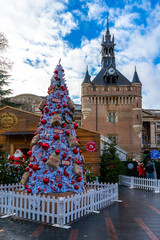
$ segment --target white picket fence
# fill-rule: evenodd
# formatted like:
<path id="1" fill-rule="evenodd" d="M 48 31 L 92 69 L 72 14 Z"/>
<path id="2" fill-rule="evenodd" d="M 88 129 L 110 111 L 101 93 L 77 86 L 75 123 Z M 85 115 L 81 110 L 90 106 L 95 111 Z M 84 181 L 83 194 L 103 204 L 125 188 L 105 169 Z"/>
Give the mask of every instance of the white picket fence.
<path id="1" fill-rule="evenodd" d="M 16 193 L 12 190 L 19 189 L 23 187 L 22 185 L 6 186 L 0 186 L 0 214 L 13 215 L 23 218 L 47 223 L 51 224 L 55 224 L 61 226 L 61 227 L 69 223 L 90 213 L 110 205 L 111 204 L 118 199 L 118 184 L 105 184 L 89 183 L 87 187 L 93 187 L 87 191 L 83 193 L 73 195 L 69 197 L 58 197 L 58 198 L 42 195 L 44 196 L 36 195 L 30 195 L 26 193 Z"/>
<path id="2" fill-rule="evenodd" d="M 128 176 L 120 175 L 119 178 L 119 184 L 122 185 L 129 186 L 127 187 L 134 188 L 138 188 L 148 190 L 152 190 L 156 193 L 159 193 L 160 191 L 160 180 L 158 179 L 153 179 L 143 178 Z"/>
<path id="3" fill-rule="evenodd" d="M 0 191 L 13 191 L 17 189 L 18 190 L 20 190 L 24 188 L 24 186 L 18 183 L 14 184 L 10 184 L 6 185 L 8 184 L 2 185 L 0 185 Z"/>

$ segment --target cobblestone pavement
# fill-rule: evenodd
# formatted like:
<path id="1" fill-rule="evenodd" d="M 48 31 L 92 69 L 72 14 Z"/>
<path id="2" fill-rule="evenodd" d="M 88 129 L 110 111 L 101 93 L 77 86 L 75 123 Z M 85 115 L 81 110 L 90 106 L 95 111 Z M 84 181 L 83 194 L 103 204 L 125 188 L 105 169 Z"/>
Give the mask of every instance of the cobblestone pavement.
<path id="1" fill-rule="evenodd" d="M 0 215 L 0 240 L 53 240 L 101 240 L 160 240 L 160 193 L 156 194 L 151 191 L 142 190 L 134 189 L 130 189 L 126 187 L 121 186 L 119 189 L 119 198 L 123 202 L 118 202 L 106 208 L 101 210 L 99 214 L 95 213 L 89 215 L 71 224 L 70 223 L 71 228 L 67 230 L 40 223 L 23 220 L 15 217 L 3 218 L 2 219 Z"/>

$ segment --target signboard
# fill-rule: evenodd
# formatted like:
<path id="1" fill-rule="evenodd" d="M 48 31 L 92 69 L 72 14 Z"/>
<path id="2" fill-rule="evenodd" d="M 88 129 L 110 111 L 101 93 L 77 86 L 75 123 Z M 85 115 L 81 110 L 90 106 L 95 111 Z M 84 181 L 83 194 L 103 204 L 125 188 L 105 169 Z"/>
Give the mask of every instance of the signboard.
<path id="1" fill-rule="evenodd" d="M 151 158 L 156 159 L 158 159 L 160 156 L 160 152 L 158 150 L 154 150 L 150 153 L 151 157 Z"/>
<path id="2" fill-rule="evenodd" d="M 96 143 L 92 141 L 90 143 L 89 141 L 86 145 L 86 150 L 90 152 L 94 152 L 96 149 Z"/>
<path id="3" fill-rule="evenodd" d="M 10 112 L 6 112 L 0 115 L 0 128 L 2 128 L 4 130 L 8 130 L 16 126 L 17 124 L 18 119 L 17 119 L 16 115 Z"/>

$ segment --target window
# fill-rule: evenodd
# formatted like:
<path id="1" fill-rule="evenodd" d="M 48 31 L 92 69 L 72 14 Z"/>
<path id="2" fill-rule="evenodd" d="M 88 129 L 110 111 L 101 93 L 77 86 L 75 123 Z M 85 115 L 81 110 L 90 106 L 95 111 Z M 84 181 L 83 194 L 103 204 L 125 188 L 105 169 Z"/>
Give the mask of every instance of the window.
<path id="1" fill-rule="evenodd" d="M 160 122 L 157 122 L 157 130 L 160 130 Z"/>
<path id="2" fill-rule="evenodd" d="M 157 137 L 157 145 L 160 145 L 160 134 L 158 134 Z"/>
<path id="3" fill-rule="evenodd" d="M 116 122 L 116 112 L 108 112 L 108 122 Z"/>
<path id="4" fill-rule="evenodd" d="M 117 136 L 115 135 L 109 135 L 108 138 L 112 143 L 117 144 Z"/>

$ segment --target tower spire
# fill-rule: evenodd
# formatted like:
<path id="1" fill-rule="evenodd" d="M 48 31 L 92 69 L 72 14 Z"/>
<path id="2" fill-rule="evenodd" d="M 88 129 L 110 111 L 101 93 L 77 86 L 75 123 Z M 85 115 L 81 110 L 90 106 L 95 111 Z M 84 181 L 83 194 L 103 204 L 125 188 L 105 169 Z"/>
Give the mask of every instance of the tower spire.
<path id="1" fill-rule="evenodd" d="M 109 14 L 107 10 L 107 32 L 109 32 Z"/>
<path id="2" fill-rule="evenodd" d="M 115 47 L 114 39 L 114 35 L 112 39 L 111 40 L 111 35 L 109 29 L 109 14 L 107 11 L 107 27 L 105 35 L 105 40 L 103 37 L 102 40 L 102 52 L 101 50 L 102 54 L 102 58 L 101 62 L 102 68 L 109 68 L 111 65 L 112 63 L 112 67 L 116 68 L 115 60 L 114 45 Z"/>

